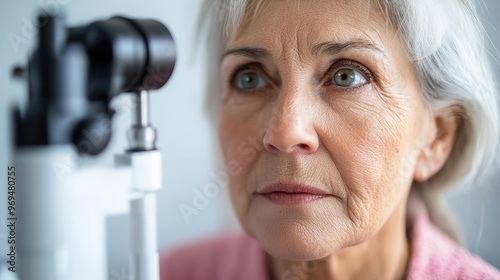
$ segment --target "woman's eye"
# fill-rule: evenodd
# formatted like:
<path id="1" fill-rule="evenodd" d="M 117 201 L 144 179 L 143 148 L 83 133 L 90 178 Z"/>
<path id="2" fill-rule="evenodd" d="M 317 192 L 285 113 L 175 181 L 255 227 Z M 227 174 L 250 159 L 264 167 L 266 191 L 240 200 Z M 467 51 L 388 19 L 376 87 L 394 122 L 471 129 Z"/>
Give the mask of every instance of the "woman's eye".
<path id="1" fill-rule="evenodd" d="M 236 77 L 235 83 L 237 87 L 238 88 L 242 90 L 252 91 L 253 90 L 264 87 L 268 84 L 267 83 L 264 78 L 257 73 L 257 72 L 251 70 L 247 70 L 239 73 Z"/>
<path id="2" fill-rule="evenodd" d="M 332 80 L 332 83 L 338 86 L 343 87 L 353 87 L 360 86 L 367 83 L 367 81 L 363 74 L 355 70 L 351 69 L 341 69 L 336 72 L 335 73 Z"/>

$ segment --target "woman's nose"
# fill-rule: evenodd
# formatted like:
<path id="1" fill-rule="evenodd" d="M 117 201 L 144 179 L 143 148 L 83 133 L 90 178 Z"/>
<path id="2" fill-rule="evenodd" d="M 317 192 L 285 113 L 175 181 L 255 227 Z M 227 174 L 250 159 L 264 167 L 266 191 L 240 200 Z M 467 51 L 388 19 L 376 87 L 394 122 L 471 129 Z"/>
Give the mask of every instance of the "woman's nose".
<path id="1" fill-rule="evenodd" d="M 267 129 L 264 135 L 263 142 L 265 149 L 271 152 L 298 153 L 309 154 L 317 151 L 319 144 L 319 140 L 312 120 L 311 119 L 311 112 L 307 112 L 303 105 L 297 106 L 280 106 L 271 114 Z"/>

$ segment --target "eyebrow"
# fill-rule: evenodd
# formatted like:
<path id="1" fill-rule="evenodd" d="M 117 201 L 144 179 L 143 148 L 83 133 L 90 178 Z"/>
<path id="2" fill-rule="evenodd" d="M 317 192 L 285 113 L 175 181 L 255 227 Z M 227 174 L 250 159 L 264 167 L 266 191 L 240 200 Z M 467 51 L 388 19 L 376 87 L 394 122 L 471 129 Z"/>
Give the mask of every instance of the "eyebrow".
<path id="1" fill-rule="evenodd" d="M 365 49 L 373 51 L 379 53 L 385 57 L 385 53 L 376 45 L 368 41 L 364 40 L 354 40 L 350 41 L 341 43 L 328 41 L 318 44 L 312 48 L 312 54 L 317 55 L 317 54 L 330 55 L 334 55 L 339 53 L 347 49 Z"/>
<path id="2" fill-rule="evenodd" d="M 263 58 L 267 58 L 271 56 L 271 54 L 267 49 L 263 48 L 243 47 L 242 48 L 230 49 L 224 52 L 224 53 L 221 58 L 222 61 L 226 56 L 231 55 L 238 55 L 250 57 L 256 59 Z"/>
<path id="3" fill-rule="evenodd" d="M 331 41 L 324 42 L 316 45 L 312 48 L 312 54 L 315 55 L 321 54 L 324 55 L 335 55 L 345 50 L 350 49 L 365 49 L 376 52 L 386 57 L 385 53 L 377 46 L 369 41 L 363 40 L 353 40 L 349 41 L 340 43 Z M 261 59 L 271 57 L 271 52 L 264 48 L 242 47 L 243 48 L 227 49 L 221 57 L 222 61 L 226 56 L 231 55 L 238 55 L 245 56 L 256 59 Z"/>

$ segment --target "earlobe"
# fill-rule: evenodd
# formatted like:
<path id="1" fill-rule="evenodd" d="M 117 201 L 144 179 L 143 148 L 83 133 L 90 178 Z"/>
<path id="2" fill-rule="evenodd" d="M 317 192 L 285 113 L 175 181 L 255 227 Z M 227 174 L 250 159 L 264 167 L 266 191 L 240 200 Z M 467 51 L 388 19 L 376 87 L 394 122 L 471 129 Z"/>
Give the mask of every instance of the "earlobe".
<path id="1" fill-rule="evenodd" d="M 416 163 L 414 174 L 414 180 L 421 183 L 427 181 L 441 170 L 447 161 L 454 145 L 457 132 L 460 122 L 459 116 L 451 111 L 446 114 L 442 114 L 434 118 L 435 132 L 434 136 L 430 145 L 426 147 L 421 151 Z"/>
<path id="2" fill-rule="evenodd" d="M 425 151 L 422 151 L 416 163 L 415 167 L 414 176 L 414 180 L 420 183 L 427 181 L 434 173 L 432 169 L 430 167 L 435 165 L 431 163 L 432 159 L 429 155 L 430 148 L 425 148 Z"/>

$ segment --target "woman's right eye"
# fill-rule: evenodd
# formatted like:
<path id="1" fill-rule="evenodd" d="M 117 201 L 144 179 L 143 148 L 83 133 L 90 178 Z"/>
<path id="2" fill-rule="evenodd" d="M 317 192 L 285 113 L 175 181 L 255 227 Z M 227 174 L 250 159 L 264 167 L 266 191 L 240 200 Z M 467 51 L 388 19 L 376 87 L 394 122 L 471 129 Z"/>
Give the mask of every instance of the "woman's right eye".
<path id="1" fill-rule="evenodd" d="M 245 91 L 253 91 L 263 87 L 267 86 L 267 83 L 265 79 L 257 72 L 253 70 L 243 70 L 236 74 L 234 81 L 234 85 L 239 89 Z"/>

